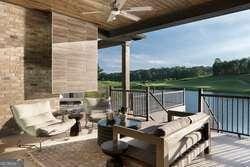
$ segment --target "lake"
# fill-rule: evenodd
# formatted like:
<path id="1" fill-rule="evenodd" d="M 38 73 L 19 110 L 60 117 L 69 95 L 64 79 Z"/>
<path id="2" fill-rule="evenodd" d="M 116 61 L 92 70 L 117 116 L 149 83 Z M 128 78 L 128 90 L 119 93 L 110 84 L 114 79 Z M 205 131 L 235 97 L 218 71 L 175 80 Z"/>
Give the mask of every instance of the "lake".
<path id="1" fill-rule="evenodd" d="M 224 97 L 216 97 L 212 96 L 212 97 L 209 96 L 204 99 L 206 99 L 206 103 L 204 104 L 204 108 L 208 113 L 209 111 L 209 107 L 214 114 L 214 116 L 219 124 L 219 128 L 222 130 L 237 133 L 248 135 L 250 135 L 250 98 L 246 97 L 243 96 L 245 95 L 234 94 L 230 94 L 226 93 Z M 185 93 L 185 97 L 186 111 L 191 112 L 198 112 L 198 91 L 186 91 Z M 212 126 L 217 129 L 217 125 L 215 121 L 213 121 Z M 208 92 L 208 94 L 215 95 L 219 93 Z M 232 96 L 242 96 L 242 98 L 230 97 Z"/>
<path id="2" fill-rule="evenodd" d="M 198 91 L 190 91 L 186 90 L 185 93 L 185 97 L 186 111 L 191 112 L 198 112 Z"/>

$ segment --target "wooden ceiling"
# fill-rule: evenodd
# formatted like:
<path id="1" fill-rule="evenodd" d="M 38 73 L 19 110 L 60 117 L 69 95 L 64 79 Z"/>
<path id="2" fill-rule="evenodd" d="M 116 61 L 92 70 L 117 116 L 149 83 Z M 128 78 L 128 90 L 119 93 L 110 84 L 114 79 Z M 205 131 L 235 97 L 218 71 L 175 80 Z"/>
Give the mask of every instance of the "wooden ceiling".
<path id="1" fill-rule="evenodd" d="M 152 11 L 133 13 L 142 18 L 139 22 L 134 22 L 119 16 L 114 22 L 106 22 L 111 10 L 111 2 L 114 0 L 1 0 L 3 1 L 15 4 L 29 8 L 52 11 L 63 14 L 96 24 L 103 35 L 110 38 L 127 35 L 142 33 L 166 27 L 177 25 L 202 19 L 242 10 L 249 9 L 250 5 L 250 0 L 128 0 L 122 9 L 127 9 L 130 7 L 134 7 L 149 6 L 154 7 Z M 84 12 L 91 12 L 94 11 L 99 11 L 102 13 L 90 14 L 81 14 Z"/>

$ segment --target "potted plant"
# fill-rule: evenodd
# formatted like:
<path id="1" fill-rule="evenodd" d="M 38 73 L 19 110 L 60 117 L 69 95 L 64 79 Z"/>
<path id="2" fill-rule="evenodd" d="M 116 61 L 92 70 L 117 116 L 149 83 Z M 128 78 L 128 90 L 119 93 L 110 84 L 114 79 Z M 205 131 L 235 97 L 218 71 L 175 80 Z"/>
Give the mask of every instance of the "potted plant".
<path id="1" fill-rule="evenodd" d="M 118 110 L 119 116 L 121 123 L 125 123 L 126 119 L 126 109 L 124 107 L 120 107 L 122 108 Z"/>

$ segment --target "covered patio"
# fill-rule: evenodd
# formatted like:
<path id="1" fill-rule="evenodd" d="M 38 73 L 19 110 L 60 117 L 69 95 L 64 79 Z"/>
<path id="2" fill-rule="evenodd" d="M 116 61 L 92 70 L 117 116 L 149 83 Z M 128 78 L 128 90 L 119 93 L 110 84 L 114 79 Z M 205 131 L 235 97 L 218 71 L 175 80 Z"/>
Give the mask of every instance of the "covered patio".
<path id="1" fill-rule="evenodd" d="M 98 90 L 97 61 L 98 49 L 106 48 L 120 45 L 122 58 L 122 89 L 116 90 L 110 87 L 107 96 L 111 98 L 112 110 L 119 110 L 122 106 L 127 113 L 131 113 L 129 118 L 135 119 L 139 116 L 143 116 L 142 127 L 151 122 L 158 122 L 161 118 L 161 123 L 175 121 L 170 114 L 171 109 L 178 116 L 182 116 L 178 111 L 187 112 L 183 108 L 185 104 L 185 90 L 179 90 L 171 93 L 180 100 L 169 104 L 164 101 L 170 92 L 153 92 L 149 88 L 135 92 L 130 89 L 130 58 L 131 52 L 130 48 L 135 40 L 142 40 L 146 37 L 145 33 L 171 27 L 245 10 L 250 9 L 250 0 L 183 0 L 179 1 L 149 0 L 62 0 L 1 0 L 0 5 L 0 25 L 2 32 L 0 32 L 0 93 L 0 159 L 23 159 L 25 166 L 87 166 L 105 166 L 108 156 L 104 154 L 97 142 L 99 124 L 94 123 L 90 124 L 86 110 L 83 115 L 71 118 L 76 120 L 74 127 L 79 135 L 71 136 L 65 132 L 56 137 L 52 137 L 44 140 L 42 151 L 37 151 L 34 147 L 20 148 L 16 145 L 21 140 L 25 144 L 39 146 L 39 139 L 26 134 L 21 134 L 17 124 L 18 120 L 14 119 L 10 107 L 22 104 L 32 104 L 38 102 L 49 102 L 49 114 L 53 115 L 50 121 L 55 121 L 49 126 L 64 122 L 64 114 L 57 117 L 57 113 L 63 110 L 63 100 L 71 103 L 75 100 L 81 103 L 85 97 L 76 97 L 73 95 L 79 93 L 82 95 L 86 92 Z M 220 108 L 208 103 L 213 98 L 227 99 L 227 104 L 230 99 L 242 99 L 242 113 L 247 109 L 249 114 L 249 97 L 212 96 L 199 90 L 198 109 L 200 113 L 206 112 L 210 115 L 211 123 L 208 117 L 193 121 L 189 117 L 196 115 L 187 110 L 188 123 L 180 126 L 187 127 L 190 133 L 199 130 L 200 140 L 208 145 L 200 150 L 201 154 L 191 162 L 190 167 L 201 166 L 207 167 L 212 166 L 250 166 L 250 139 L 244 136 L 250 136 L 249 127 L 242 117 L 242 127 L 238 127 L 238 118 L 236 132 L 228 120 L 223 129 L 224 117 L 220 118 L 214 111 L 219 112 Z M 34 122 L 39 122 L 38 115 L 35 111 L 31 121 L 25 124 L 32 124 L 29 134 L 38 129 L 49 135 L 57 130 L 61 132 L 63 128 L 58 127 L 52 130 L 46 127 L 33 126 Z M 159 167 L 172 165 L 166 161 L 157 159 L 155 166 Z M 189 130 L 202 120 L 206 120 L 196 129 Z M 212 129 L 218 130 L 211 133 L 212 144 L 210 146 L 210 122 Z M 156 148 L 160 150 L 157 154 L 165 156 L 164 148 Z M 21 121 L 25 118 L 27 113 L 18 115 Z M 115 92 L 121 92 L 120 98 L 116 98 Z M 204 143 L 196 142 L 191 147 Z M 155 137 L 149 138 L 152 142 L 156 141 Z M 62 121 L 56 120 L 62 116 Z M 237 114 L 239 109 L 237 102 Z M 248 104 L 246 109 L 244 104 Z M 136 130 L 131 131 L 136 134 Z"/>

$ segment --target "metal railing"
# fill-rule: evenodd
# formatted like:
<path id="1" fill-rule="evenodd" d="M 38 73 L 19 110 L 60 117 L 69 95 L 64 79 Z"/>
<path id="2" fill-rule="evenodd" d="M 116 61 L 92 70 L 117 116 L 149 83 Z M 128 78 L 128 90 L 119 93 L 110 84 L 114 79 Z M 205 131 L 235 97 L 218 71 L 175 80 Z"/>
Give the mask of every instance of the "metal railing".
<path id="1" fill-rule="evenodd" d="M 233 134 L 250 136 L 250 96 L 240 96 L 226 95 L 212 94 L 204 93 L 201 91 L 200 95 L 201 103 L 201 107 L 204 109 L 202 110 L 211 114 L 211 128 L 219 131 L 224 132 L 233 133 Z"/>
<path id="2" fill-rule="evenodd" d="M 167 109 L 176 107 L 185 105 L 185 91 L 183 90 L 174 91 L 164 90 L 158 90 L 156 91 L 151 91 L 150 94 L 150 111 L 151 113 L 161 111 L 163 110 L 161 106 L 162 105 L 163 107 Z M 159 105 L 160 102 L 161 105 Z"/>
<path id="3" fill-rule="evenodd" d="M 122 106 L 122 99 L 123 93 L 124 91 L 128 93 L 128 95 L 129 109 L 133 112 L 127 113 L 134 116 L 143 117 L 147 119 L 148 121 L 150 114 L 151 113 L 161 111 L 165 109 L 169 109 L 171 108 L 185 105 L 185 91 L 183 90 L 174 91 L 166 90 L 154 90 L 154 91 L 149 89 L 143 90 L 126 90 L 110 88 L 109 93 L 110 98 L 111 96 L 112 109 L 115 111 L 119 110 Z"/>

